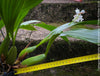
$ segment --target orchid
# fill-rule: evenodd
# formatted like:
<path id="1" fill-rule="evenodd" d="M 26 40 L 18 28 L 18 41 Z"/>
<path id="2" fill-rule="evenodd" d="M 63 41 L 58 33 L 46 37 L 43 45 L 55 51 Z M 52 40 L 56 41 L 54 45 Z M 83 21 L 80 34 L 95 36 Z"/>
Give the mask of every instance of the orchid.
<path id="1" fill-rule="evenodd" d="M 82 22 L 84 20 L 82 14 L 86 13 L 85 12 L 85 10 L 81 10 L 81 12 L 78 8 L 75 10 L 76 14 L 75 16 L 74 14 L 74 19 L 71 21 L 76 22 Z"/>
<path id="2" fill-rule="evenodd" d="M 66 23 L 58 27 L 53 26 L 45 24 L 46 23 L 37 20 L 33 20 L 22 22 L 23 21 L 25 16 L 27 15 L 29 11 L 43 1 L 44 0 L 0 0 L 0 19 L 1 17 L 0 24 L 0 30 L 4 25 L 6 29 L 6 36 L 2 43 L 0 45 L 0 76 L 4 75 L 4 71 L 6 74 L 6 76 L 14 76 L 14 73 L 13 75 L 9 75 L 7 74 L 11 74 L 13 69 L 15 69 L 30 66 L 39 63 L 44 60 L 47 56 L 49 52 L 51 46 L 55 39 L 59 36 L 64 40 L 70 44 L 69 41 L 68 37 L 72 37 L 78 39 L 84 40 L 95 44 L 100 44 L 98 41 L 98 37 L 97 32 L 98 34 L 98 29 L 93 30 L 83 29 L 79 29 L 66 31 L 62 31 L 73 26 L 80 24 L 97 24 L 97 22 L 98 20 L 87 21 L 81 22 L 84 20 L 82 14 L 86 13 L 85 12 L 85 10 L 81 10 L 81 12 L 77 7 L 76 11 L 75 9 L 76 15 L 74 15 L 74 20 L 73 18 L 72 22 Z M 33 31 L 36 30 L 34 26 L 38 26 L 46 29 L 50 31 L 51 31 L 47 36 L 36 45 L 29 47 L 30 42 L 24 49 L 21 50 L 21 51 L 18 56 L 17 52 L 17 48 L 15 44 L 16 36 L 19 28 Z M 25 58 L 29 53 L 33 52 L 41 45 L 46 42 L 48 42 L 45 52 L 42 54 L 30 57 L 25 59 Z M 10 47 L 10 40 L 12 40 L 12 44 Z M 7 67 L 6 69 L 3 67 Z"/>

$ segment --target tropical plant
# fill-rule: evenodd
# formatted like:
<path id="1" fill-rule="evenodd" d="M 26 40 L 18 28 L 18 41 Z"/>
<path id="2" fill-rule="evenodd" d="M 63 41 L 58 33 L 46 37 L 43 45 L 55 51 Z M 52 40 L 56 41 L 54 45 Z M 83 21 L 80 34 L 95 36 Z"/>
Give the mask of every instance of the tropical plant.
<path id="1" fill-rule="evenodd" d="M 4 68 L 0 69 L 1 73 L 2 72 L 6 71 L 7 72 L 11 71 L 11 69 L 25 67 L 32 65 L 33 65 L 42 61 L 47 57 L 49 50 L 51 46 L 55 39 L 59 36 L 70 44 L 68 37 L 71 37 L 80 39 L 91 42 L 96 44 L 100 44 L 100 42 L 98 42 L 98 29 L 93 30 L 85 29 L 81 28 L 81 29 L 72 30 L 64 32 L 63 31 L 63 30 L 73 26 L 83 24 L 81 25 L 88 24 L 97 24 L 97 20 L 88 21 L 78 22 L 77 21 L 77 20 L 80 21 L 80 19 L 84 19 L 81 16 L 81 15 L 84 11 L 84 10 L 80 12 L 77 13 L 72 22 L 68 23 L 65 24 L 58 27 L 53 27 L 55 26 L 48 25 L 43 22 L 36 20 L 34 20 L 23 22 L 24 17 L 28 14 L 29 10 L 33 8 L 39 4 L 43 0 L 0 0 L 0 18 L 1 16 L 0 25 L 0 30 L 4 25 L 7 33 L 5 38 L 3 42 L 1 43 L 0 48 L 0 54 L 1 58 L 0 66 L 5 66 L 10 67 L 6 69 Z M 40 43 L 34 46 L 30 47 L 23 49 L 19 54 L 17 59 L 17 49 L 15 44 L 16 36 L 19 28 L 20 29 L 35 30 L 34 26 L 38 26 L 46 29 L 50 31 L 51 31 L 44 39 L 40 41 Z M 25 59 L 24 59 L 28 53 L 30 53 L 32 52 L 41 45 L 48 41 L 48 44 L 46 50 L 44 54 L 42 54 L 32 57 Z M 10 40 L 12 40 L 12 46 L 9 46 Z M 38 24 L 34 24 L 34 22 L 36 23 Z M 6 65 L 3 65 L 4 64 Z"/>

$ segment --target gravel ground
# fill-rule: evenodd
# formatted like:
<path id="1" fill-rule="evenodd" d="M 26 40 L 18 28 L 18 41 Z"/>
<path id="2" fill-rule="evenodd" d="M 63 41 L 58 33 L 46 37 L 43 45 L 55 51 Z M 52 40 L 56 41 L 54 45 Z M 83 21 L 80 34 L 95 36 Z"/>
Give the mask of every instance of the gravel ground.
<path id="1" fill-rule="evenodd" d="M 45 38 L 45 37 L 51 32 L 47 30 L 39 27 L 34 27 L 38 30 L 36 31 L 32 31 L 21 29 L 19 29 L 16 39 L 16 40 L 21 41 L 19 40 L 23 41 L 34 40 L 41 40 Z M 0 43 L 3 39 L 3 37 L 1 33 L 0 34 Z M 6 35 L 5 28 L 1 29 L 3 30 L 4 35 Z M 61 39 L 59 36 L 57 39 Z M 70 38 L 70 40 L 73 40 L 73 38 Z"/>
<path id="2" fill-rule="evenodd" d="M 19 29 L 17 35 L 16 40 L 21 40 L 23 41 L 28 40 L 32 40 L 30 39 L 35 40 L 41 40 L 46 37 L 47 34 L 48 36 L 49 32 L 49 31 L 39 27 L 34 27 L 38 30 L 34 31 L 32 31 L 21 29 Z M 4 40 L 3 39 L 3 37 L 1 33 L 0 34 L 0 41 Z M 6 35 L 5 28 L 2 28 L 4 35 Z"/>
<path id="3" fill-rule="evenodd" d="M 36 26 L 34 27 L 38 30 L 36 31 L 31 31 L 27 30 L 19 29 L 16 39 L 16 40 L 21 41 L 19 40 L 24 41 L 37 40 L 41 40 L 45 38 L 45 37 L 51 32 L 47 30 Z M 99 27 L 97 26 L 91 25 L 87 25 L 88 27 L 97 28 Z M 3 39 L 3 37 L 1 33 L 0 34 L 0 43 Z M 5 28 L 2 28 L 4 35 L 6 35 Z M 71 40 L 75 40 L 77 39 L 71 38 L 68 39 Z M 59 36 L 57 39 L 61 39 Z M 67 30 L 69 30 L 68 28 Z M 66 31 L 66 30 L 65 29 L 65 31 Z"/>

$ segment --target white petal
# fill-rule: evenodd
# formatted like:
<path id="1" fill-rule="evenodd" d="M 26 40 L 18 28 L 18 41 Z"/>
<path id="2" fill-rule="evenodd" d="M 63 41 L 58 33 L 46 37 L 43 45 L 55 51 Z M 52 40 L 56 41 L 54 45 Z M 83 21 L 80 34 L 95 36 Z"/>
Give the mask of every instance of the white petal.
<path id="1" fill-rule="evenodd" d="M 78 22 L 82 22 L 84 20 L 82 14 L 86 13 L 85 12 L 85 10 L 81 10 L 81 13 L 80 10 L 78 8 L 75 10 L 76 14 L 75 16 L 74 14 L 74 19 L 71 21 Z"/>
<path id="2" fill-rule="evenodd" d="M 76 14 L 79 14 L 80 12 L 80 10 L 78 8 L 75 10 Z"/>
<path id="3" fill-rule="evenodd" d="M 84 15 L 85 11 L 86 10 L 81 10 L 81 14 L 82 12 Z"/>

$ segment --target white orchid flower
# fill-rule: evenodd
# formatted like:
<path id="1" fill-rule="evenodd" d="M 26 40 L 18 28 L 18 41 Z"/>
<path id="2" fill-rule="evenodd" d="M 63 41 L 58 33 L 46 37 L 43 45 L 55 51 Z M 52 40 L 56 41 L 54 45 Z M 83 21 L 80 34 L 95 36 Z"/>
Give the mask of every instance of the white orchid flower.
<path id="1" fill-rule="evenodd" d="M 84 20 L 82 14 L 86 13 L 85 12 L 85 10 L 81 10 L 81 12 L 78 8 L 75 10 L 76 14 L 75 16 L 74 14 L 74 19 L 71 21 L 76 22 L 82 22 Z"/>

